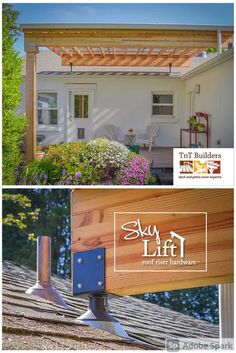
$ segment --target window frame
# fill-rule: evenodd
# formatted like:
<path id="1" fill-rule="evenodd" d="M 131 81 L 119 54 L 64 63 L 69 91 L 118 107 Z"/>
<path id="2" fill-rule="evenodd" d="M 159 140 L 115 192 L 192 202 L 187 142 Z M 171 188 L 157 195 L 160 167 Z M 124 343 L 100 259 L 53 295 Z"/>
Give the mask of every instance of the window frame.
<path id="1" fill-rule="evenodd" d="M 74 109 L 73 113 L 74 119 L 87 119 L 89 118 L 89 94 L 74 94 L 73 103 L 74 103 L 73 106 L 73 111 Z M 75 96 L 85 97 L 86 96 L 88 97 L 87 100 L 87 117 L 83 116 L 75 116 Z M 79 106 L 80 111 L 84 112 L 83 113 L 84 116 L 85 114 L 84 115 L 85 110 L 85 106 L 83 106 L 84 102 L 82 99 L 80 102 L 79 100 L 79 104 L 80 108 Z"/>
<path id="2" fill-rule="evenodd" d="M 58 105 L 58 97 L 59 95 L 57 90 L 37 90 L 37 126 L 43 128 L 53 127 L 57 128 L 59 126 L 58 121 L 58 114 L 59 110 Z M 45 109 L 39 108 L 38 107 L 38 97 L 40 93 L 52 93 L 56 94 L 56 108 Z M 57 111 L 57 123 L 55 124 L 39 124 L 39 121 L 38 110 L 44 111 L 48 110 L 47 111 L 53 110 Z"/>
<path id="3" fill-rule="evenodd" d="M 176 103 L 175 92 L 173 91 L 152 91 L 151 94 L 151 119 L 155 121 L 163 122 L 164 123 L 173 122 L 177 122 L 177 120 L 175 114 Z M 173 114 L 170 115 L 170 114 L 165 115 L 161 114 L 153 114 L 153 106 L 172 106 L 173 108 Z M 173 102 L 171 103 L 153 103 L 153 96 L 156 95 L 171 95 L 173 98 Z"/>

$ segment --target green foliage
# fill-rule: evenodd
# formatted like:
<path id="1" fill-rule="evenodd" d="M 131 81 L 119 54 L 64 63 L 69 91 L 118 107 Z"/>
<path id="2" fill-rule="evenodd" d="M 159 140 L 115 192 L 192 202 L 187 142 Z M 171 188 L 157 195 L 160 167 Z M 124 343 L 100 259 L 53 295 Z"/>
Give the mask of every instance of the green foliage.
<path id="1" fill-rule="evenodd" d="M 5 214 L 2 220 L 2 224 L 5 226 L 14 227 L 22 232 L 27 235 L 29 240 L 36 240 L 35 234 L 31 232 L 27 229 L 29 223 L 38 221 L 38 216 L 40 211 L 41 210 L 37 208 L 32 211 L 32 206 L 31 202 L 29 198 L 21 194 L 10 194 L 5 192 L 2 198 L 4 202 L 9 202 L 10 208 L 14 211 L 16 208 L 16 212 L 12 213 L 12 211 Z M 17 207 L 12 207 L 15 206 Z"/>
<path id="2" fill-rule="evenodd" d="M 13 45 L 19 34 L 20 28 L 15 22 L 18 15 L 17 11 L 13 11 L 11 4 L 3 4 L 2 23 L 2 87 L 3 91 L 2 96 L 2 145 L 3 165 L 2 169 L 3 173 L 3 184 L 7 185 L 15 183 L 15 173 L 17 168 L 21 161 L 20 147 L 26 125 L 26 121 L 24 116 L 17 116 L 15 113 L 15 109 L 20 105 L 21 97 L 20 86 L 22 82 L 21 70 L 22 68 L 22 60 L 19 56 L 18 52 L 14 51 Z"/>
<path id="3" fill-rule="evenodd" d="M 25 189 L 19 190 L 7 189 L 3 191 L 3 224 L 3 259 L 11 260 L 20 265 L 25 265 L 35 269 L 36 263 L 36 242 L 34 241 L 36 236 L 45 235 L 51 236 L 52 240 L 52 272 L 65 277 L 70 276 L 70 199 L 69 195 L 70 191 L 66 189 Z M 23 229 L 17 225 L 14 218 L 19 220 L 24 224 Z M 8 217 L 10 213 L 14 217 Z"/>
<path id="4" fill-rule="evenodd" d="M 218 286 L 207 286 L 205 287 L 201 287 L 190 289 L 179 290 L 171 291 L 167 291 L 159 293 L 151 293 L 140 295 L 136 295 L 136 297 L 140 298 L 159 305 L 181 313 L 195 317 L 195 318 L 205 320 L 218 325 L 219 318 L 218 299 Z"/>
<path id="5" fill-rule="evenodd" d="M 207 51 L 209 53 L 216 53 L 217 52 L 217 48 L 208 48 Z"/>
<path id="6" fill-rule="evenodd" d="M 137 156 L 128 150 L 125 146 L 117 142 L 104 139 L 96 139 L 86 143 L 82 142 L 76 142 L 68 144 L 64 144 L 52 145 L 46 150 L 45 155 L 41 160 L 37 160 L 30 163 L 25 167 L 21 175 L 21 184 L 46 185 L 94 185 L 107 183 L 112 184 L 116 182 L 116 176 L 123 167 L 127 165 L 132 158 Z M 142 159 L 145 163 L 149 176 L 149 166 L 148 161 Z M 139 181 L 135 184 L 132 180 L 132 184 L 136 185 Z M 147 183 L 146 180 L 142 182 Z"/>

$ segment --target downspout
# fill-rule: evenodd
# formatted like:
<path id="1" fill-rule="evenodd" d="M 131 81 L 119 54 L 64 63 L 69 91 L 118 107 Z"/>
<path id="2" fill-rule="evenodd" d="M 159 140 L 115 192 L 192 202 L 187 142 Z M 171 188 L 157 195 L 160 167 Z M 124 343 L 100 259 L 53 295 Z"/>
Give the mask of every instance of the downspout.
<path id="1" fill-rule="evenodd" d="M 219 56 L 222 52 L 222 34 L 221 30 L 217 30 L 217 50 Z"/>

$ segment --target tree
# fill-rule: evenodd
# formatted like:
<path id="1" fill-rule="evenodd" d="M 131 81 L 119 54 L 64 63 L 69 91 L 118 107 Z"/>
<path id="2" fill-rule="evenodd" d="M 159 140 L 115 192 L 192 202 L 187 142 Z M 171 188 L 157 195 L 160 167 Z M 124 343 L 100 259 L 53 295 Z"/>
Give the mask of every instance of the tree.
<path id="1" fill-rule="evenodd" d="M 2 110 L 3 114 L 2 119 L 2 158 L 3 156 L 2 166 L 3 184 L 7 185 L 15 183 L 15 174 L 21 161 L 20 147 L 26 125 L 26 120 L 24 116 L 17 116 L 15 113 L 15 109 L 19 106 L 21 99 L 21 95 L 20 86 L 22 82 L 22 59 L 20 58 L 19 53 L 14 50 L 13 46 L 19 35 L 20 29 L 16 22 L 18 12 L 13 10 L 11 5 L 4 3 L 3 5 L 2 18 L 2 87 L 3 91 L 2 100 Z"/>
<path id="2" fill-rule="evenodd" d="M 136 297 L 147 300 L 148 301 L 181 313 L 195 317 L 195 318 L 205 320 L 218 325 L 219 317 L 218 294 L 218 286 L 207 286 L 196 288 L 162 292 L 158 293 L 149 293 L 141 295 L 137 295 Z"/>
<path id="3" fill-rule="evenodd" d="M 66 189 L 22 189 L 20 190 L 8 189 L 3 190 L 3 259 L 11 260 L 20 265 L 25 265 L 35 269 L 36 265 L 36 244 L 35 240 L 37 236 L 46 235 L 51 237 L 52 251 L 52 272 L 67 278 L 70 274 L 70 190 Z"/>

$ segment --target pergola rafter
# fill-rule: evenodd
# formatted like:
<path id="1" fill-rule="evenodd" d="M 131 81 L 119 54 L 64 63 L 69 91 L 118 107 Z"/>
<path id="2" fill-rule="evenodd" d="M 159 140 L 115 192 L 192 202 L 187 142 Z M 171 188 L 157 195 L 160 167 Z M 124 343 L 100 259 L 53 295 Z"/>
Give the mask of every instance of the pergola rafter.
<path id="1" fill-rule="evenodd" d="M 69 65 L 80 66 L 124 66 L 122 65 L 130 66 L 138 66 L 142 67 L 145 66 L 154 67 L 152 66 L 166 67 L 171 64 L 174 67 L 187 66 L 191 58 L 202 52 L 204 48 L 191 49 L 177 48 L 139 48 L 101 47 L 103 46 L 95 47 L 64 47 L 47 47 L 52 51 L 57 54 L 62 58 L 62 65 L 69 66 Z"/>

